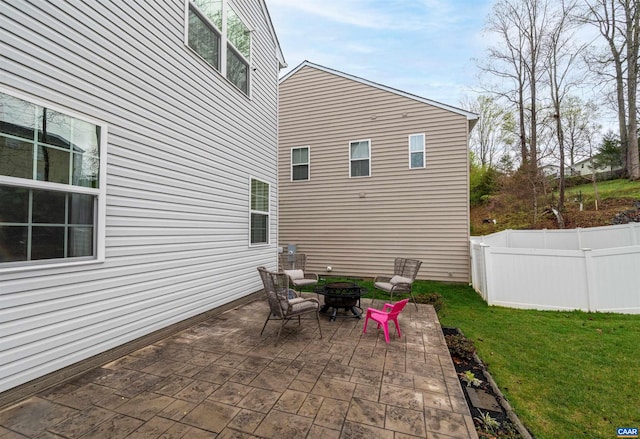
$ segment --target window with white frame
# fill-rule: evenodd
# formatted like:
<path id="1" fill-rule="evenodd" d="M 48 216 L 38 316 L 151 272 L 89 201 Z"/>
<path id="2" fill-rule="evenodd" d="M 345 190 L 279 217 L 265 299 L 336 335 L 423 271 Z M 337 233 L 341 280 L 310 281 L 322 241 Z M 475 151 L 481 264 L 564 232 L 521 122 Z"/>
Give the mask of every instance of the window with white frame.
<path id="1" fill-rule="evenodd" d="M 246 94 L 249 94 L 249 71 L 250 51 L 251 41 L 249 28 L 244 23 L 230 5 L 227 10 L 227 63 L 226 76 L 232 83 Z"/>
<path id="2" fill-rule="evenodd" d="M 230 4 L 225 0 L 186 0 L 188 4 L 187 33 L 187 44 L 206 61 L 244 93 L 249 95 L 250 71 L 251 34 L 250 30 Z"/>
<path id="3" fill-rule="evenodd" d="M 102 133 L 105 127 L 0 91 L 0 266 L 29 265 L 29 261 L 54 260 L 74 260 L 95 259 L 97 255 L 97 229 L 100 188 L 101 149 Z"/>
<path id="4" fill-rule="evenodd" d="M 370 140 L 362 140 L 358 141 L 353 141 L 349 143 L 350 165 L 350 177 L 357 177 L 370 176 L 371 163 L 370 148 Z"/>
<path id="5" fill-rule="evenodd" d="M 309 147 L 298 147 L 291 149 L 291 177 L 292 181 L 309 180 L 310 170 L 310 151 Z"/>
<path id="6" fill-rule="evenodd" d="M 220 70 L 220 54 L 222 19 L 222 0 L 197 0 L 193 4 L 189 4 L 188 13 L 188 24 L 187 41 L 188 45 L 206 61 L 217 70 Z"/>
<path id="7" fill-rule="evenodd" d="M 250 182 L 251 189 L 250 202 L 250 245 L 269 244 L 269 184 L 251 177 Z"/>
<path id="8" fill-rule="evenodd" d="M 414 134 L 409 136 L 409 167 L 412 169 L 425 167 L 425 137 L 424 132 L 420 134 Z"/>

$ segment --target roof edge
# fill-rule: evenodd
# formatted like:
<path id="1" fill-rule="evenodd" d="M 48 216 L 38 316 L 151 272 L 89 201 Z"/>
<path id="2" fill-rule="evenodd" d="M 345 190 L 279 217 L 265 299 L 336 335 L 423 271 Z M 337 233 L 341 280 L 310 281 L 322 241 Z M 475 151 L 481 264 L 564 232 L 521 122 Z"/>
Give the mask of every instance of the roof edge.
<path id="1" fill-rule="evenodd" d="M 266 18 L 270 34 L 273 41 L 275 43 L 276 53 L 280 68 L 281 69 L 288 67 L 276 33 L 271 18 L 270 14 L 266 5 L 266 1 L 262 0 L 260 3 L 265 19 Z"/>
<path id="2" fill-rule="evenodd" d="M 286 74 L 279 80 L 279 84 L 281 84 L 297 72 L 304 67 L 310 67 L 348 79 L 389 92 L 446 110 L 465 116 L 470 121 L 469 132 L 472 129 L 479 117 L 476 113 L 473 113 L 466 110 L 416 95 L 397 89 L 374 82 L 357 76 L 348 74 L 343 72 L 313 63 L 306 60 L 300 64 Z"/>

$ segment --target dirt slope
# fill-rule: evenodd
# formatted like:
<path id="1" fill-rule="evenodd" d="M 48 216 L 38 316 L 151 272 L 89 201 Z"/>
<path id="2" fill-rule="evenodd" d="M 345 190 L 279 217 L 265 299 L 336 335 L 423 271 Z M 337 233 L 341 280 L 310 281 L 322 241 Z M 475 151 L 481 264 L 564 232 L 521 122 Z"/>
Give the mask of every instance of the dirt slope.
<path id="1" fill-rule="evenodd" d="M 488 234 L 507 229 L 558 229 L 557 223 L 554 215 L 550 212 L 542 214 L 534 221 L 531 215 L 524 214 L 517 212 L 511 212 L 507 206 L 496 207 L 492 206 L 480 206 L 471 208 L 471 234 L 475 236 Z M 624 214 L 628 217 L 635 218 L 637 222 L 640 218 L 640 212 L 638 200 L 630 198 L 619 198 L 600 201 L 597 211 L 592 203 L 583 207 L 581 212 L 577 202 L 567 202 L 566 211 L 564 215 L 565 228 L 583 228 L 615 224 L 616 215 Z M 497 223 L 483 221 L 487 219 L 495 219 Z"/>

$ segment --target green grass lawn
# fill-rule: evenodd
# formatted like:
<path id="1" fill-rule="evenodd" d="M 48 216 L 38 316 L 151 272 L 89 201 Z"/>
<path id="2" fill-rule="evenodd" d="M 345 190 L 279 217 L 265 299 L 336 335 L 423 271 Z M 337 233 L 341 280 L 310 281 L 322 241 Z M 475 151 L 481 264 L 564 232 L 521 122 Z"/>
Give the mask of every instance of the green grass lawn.
<path id="1" fill-rule="evenodd" d="M 597 182 L 598 193 L 601 200 L 605 200 L 611 198 L 633 198 L 640 199 L 640 181 L 630 181 L 626 179 L 617 179 L 615 180 Z M 578 197 L 578 193 L 582 193 L 583 201 L 589 201 L 595 199 L 593 183 L 591 183 L 581 185 L 572 187 L 566 190 L 567 197 Z"/>
<path id="2" fill-rule="evenodd" d="M 430 294 L 436 292 L 443 296 L 445 307 L 438 313 L 442 326 L 460 328 L 465 335 L 474 341 L 478 354 L 522 421 L 537 438 L 616 438 L 616 427 L 640 427 L 640 315 L 520 310 L 488 306 L 471 287 L 417 280 L 413 287 L 416 294 Z M 371 281 L 363 282 L 366 287 L 372 288 Z"/>

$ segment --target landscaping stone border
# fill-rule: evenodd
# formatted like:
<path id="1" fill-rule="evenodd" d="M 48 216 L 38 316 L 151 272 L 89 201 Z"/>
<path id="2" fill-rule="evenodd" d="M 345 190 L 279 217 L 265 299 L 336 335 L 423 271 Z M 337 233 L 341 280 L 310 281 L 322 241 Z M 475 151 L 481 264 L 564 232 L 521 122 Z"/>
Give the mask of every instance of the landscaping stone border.
<path id="1" fill-rule="evenodd" d="M 523 439 L 534 439 L 533 435 L 528 430 L 520 420 L 511 406 L 497 385 L 497 384 L 489 372 L 487 368 L 478 355 L 474 351 L 473 358 L 474 362 L 479 366 L 487 382 L 494 393 L 498 403 L 508 418 L 513 424 Z M 458 328 L 448 328 L 446 329 L 458 331 L 457 333 L 466 338 L 463 332 Z M 484 407 L 473 406 L 475 408 L 480 409 L 484 409 Z M 461 384 L 464 390 L 464 385 L 461 381 Z"/>

